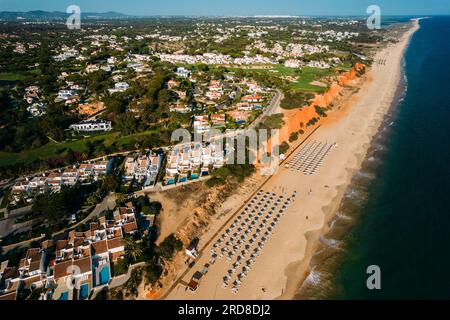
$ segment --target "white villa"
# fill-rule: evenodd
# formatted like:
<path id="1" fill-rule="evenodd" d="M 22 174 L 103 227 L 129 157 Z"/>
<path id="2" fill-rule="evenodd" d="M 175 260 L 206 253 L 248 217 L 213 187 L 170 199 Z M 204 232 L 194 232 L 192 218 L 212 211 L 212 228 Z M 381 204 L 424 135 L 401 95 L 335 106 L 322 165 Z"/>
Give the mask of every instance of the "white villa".
<path id="1" fill-rule="evenodd" d="M 198 178 L 198 173 L 203 176 L 209 174 L 209 166 L 213 166 L 217 168 L 224 166 L 224 152 L 217 146 L 213 144 L 203 144 L 197 143 L 192 145 L 175 147 L 169 152 L 167 157 L 166 174 L 165 180 L 167 184 L 175 184 L 175 176 L 178 176 L 178 182 L 186 182 L 183 179 L 187 178 L 188 173 L 190 172 L 192 177 Z"/>
<path id="2" fill-rule="evenodd" d="M 154 185 L 162 163 L 162 155 L 151 152 L 149 155 L 144 155 L 140 156 L 136 159 L 133 157 L 128 157 L 125 161 L 125 170 L 123 178 L 126 181 L 130 181 L 134 179 L 138 180 L 139 182 L 143 182 L 144 187 Z"/>
<path id="3" fill-rule="evenodd" d="M 87 132 L 98 131 L 108 131 L 112 130 L 112 126 L 111 121 L 83 121 L 76 124 L 72 124 L 69 128 L 75 131 L 83 131 Z"/>

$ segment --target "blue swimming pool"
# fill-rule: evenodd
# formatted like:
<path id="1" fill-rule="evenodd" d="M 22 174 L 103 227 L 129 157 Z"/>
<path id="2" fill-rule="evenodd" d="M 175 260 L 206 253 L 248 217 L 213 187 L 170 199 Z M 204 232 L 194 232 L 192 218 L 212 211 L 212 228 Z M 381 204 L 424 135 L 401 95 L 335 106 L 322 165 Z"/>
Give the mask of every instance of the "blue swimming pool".
<path id="1" fill-rule="evenodd" d="M 79 297 L 79 299 L 87 299 L 89 296 L 89 284 L 84 284 L 80 286 Z"/>
<path id="2" fill-rule="evenodd" d="M 176 182 L 175 181 L 174 179 L 170 179 L 167 181 L 167 185 L 172 185 Z"/>
<path id="3" fill-rule="evenodd" d="M 187 181 L 187 179 L 188 178 L 184 177 L 180 179 L 179 182 L 182 183 Z"/>
<path id="4" fill-rule="evenodd" d="M 60 296 L 58 300 L 68 300 L 69 298 L 69 294 L 66 290 L 66 292 L 63 292 Z"/>
<path id="5" fill-rule="evenodd" d="M 110 273 L 108 265 L 107 267 L 104 267 L 99 273 L 99 284 L 97 285 L 102 285 L 108 283 L 110 279 Z"/>
<path id="6" fill-rule="evenodd" d="M 190 177 L 191 180 L 196 179 L 200 178 L 199 177 L 199 175 L 197 174 L 191 174 Z"/>

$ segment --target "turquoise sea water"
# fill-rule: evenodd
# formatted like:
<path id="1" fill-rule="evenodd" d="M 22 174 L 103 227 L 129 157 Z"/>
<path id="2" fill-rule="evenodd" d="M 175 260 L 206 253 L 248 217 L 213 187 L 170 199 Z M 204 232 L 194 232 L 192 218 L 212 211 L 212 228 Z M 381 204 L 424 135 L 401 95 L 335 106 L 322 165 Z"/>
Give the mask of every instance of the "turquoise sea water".
<path id="1" fill-rule="evenodd" d="M 347 191 L 336 218 L 331 223 L 330 232 L 321 238 L 322 249 L 315 255 L 311 264 L 312 272 L 298 291 L 298 298 L 323 299 L 450 299 L 450 213 L 449 205 L 450 193 L 450 17 L 440 16 L 420 21 L 421 29 L 415 33 L 405 55 L 405 81 L 399 90 L 399 97 L 374 140 L 361 170 L 354 178 L 351 186 Z M 371 265 L 378 265 L 381 270 L 381 290 L 368 290 L 366 284 L 366 268 Z"/>

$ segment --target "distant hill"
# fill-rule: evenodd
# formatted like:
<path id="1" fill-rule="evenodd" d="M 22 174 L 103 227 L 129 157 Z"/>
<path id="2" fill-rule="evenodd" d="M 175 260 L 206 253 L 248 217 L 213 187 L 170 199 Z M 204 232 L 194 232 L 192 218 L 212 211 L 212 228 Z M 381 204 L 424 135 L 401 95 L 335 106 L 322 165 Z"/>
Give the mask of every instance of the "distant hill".
<path id="1" fill-rule="evenodd" d="M 19 20 L 64 20 L 68 18 L 70 14 L 63 12 L 52 12 L 37 10 L 34 11 L 20 12 L 0 11 L 0 20 L 8 20 L 6 21 Z M 82 12 L 81 17 L 85 19 L 120 19 L 129 18 L 133 17 L 124 14 L 110 11 L 112 12 L 98 13 Z"/>

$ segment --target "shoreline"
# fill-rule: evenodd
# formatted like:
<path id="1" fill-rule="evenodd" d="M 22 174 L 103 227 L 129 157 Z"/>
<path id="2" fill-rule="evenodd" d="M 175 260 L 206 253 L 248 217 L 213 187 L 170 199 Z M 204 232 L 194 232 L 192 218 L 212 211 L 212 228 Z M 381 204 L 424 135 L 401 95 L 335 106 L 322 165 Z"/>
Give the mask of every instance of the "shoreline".
<path id="1" fill-rule="evenodd" d="M 353 178 L 360 171 L 362 163 L 367 157 L 368 152 L 372 144 L 372 140 L 370 143 L 364 145 L 365 153 L 357 155 L 358 166 L 348 169 L 349 175 L 348 181 L 338 187 L 341 189 L 337 196 L 333 198 L 330 204 L 322 208 L 325 216 L 325 220 L 323 226 L 320 230 L 311 231 L 305 234 L 308 244 L 304 259 L 286 268 L 285 273 L 287 277 L 287 287 L 291 281 L 296 283 L 292 290 L 287 290 L 285 294 L 278 297 L 275 299 L 295 299 L 297 292 L 310 274 L 311 270 L 311 263 L 313 258 L 320 248 L 320 237 L 326 234 L 330 229 L 330 223 L 335 217 L 342 203 L 343 198 L 346 192 L 351 185 Z M 406 87 L 404 81 L 405 72 L 403 63 L 404 61 L 404 55 L 415 32 L 420 29 L 420 19 L 414 19 L 412 27 L 403 35 L 405 38 L 398 70 L 396 70 L 397 86 L 392 89 L 392 98 L 388 108 L 384 111 L 383 116 L 379 119 L 374 119 L 378 126 L 371 135 L 372 139 L 376 137 L 386 115 L 400 103 L 400 99 L 404 92 Z M 389 48 L 385 48 L 380 52 L 378 52 L 376 56 L 380 55 L 383 51 Z M 299 273 L 303 273 L 300 278 L 295 278 Z"/>
<path id="2" fill-rule="evenodd" d="M 287 210 L 277 229 L 256 261 L 244 283 L 239 288 L 238 292 L 233 294 L 230 290 L 221 288 L 222 279 L 230 265 L 224 260 L 218 260 L 210 269 L 195 293 L 185 291 L 181 282 L 188 283 L 193 273 L 209 260 L 209 253 L 198 258 L 196 266 L 183 275 L 179 284 L 175 285 L 165 297 L 169 299 L 195 299 L 199 300 L 216 299 L 238 300 L 247 299 L 293 299 L 297 291 L 310 272 L 310 263 L 320 244 L 320 238 L 329 228 L 328 224 L 336 214 L 345 193 L 351 182 L 354 175 L 358 172 L 384 117 L 390 109 L 394 100 L 402 74 L 401 70 L 404 52 L 412 35 L 419 27 L 417 19 L 410 28 L 402 34 L 401 41 L 386 47 L 376 53 L 375 60 L 382 58 L 387 60 L 386 65 L 374 65 L 367 73 L 368 80 L 361 85 L 358 92 L 350 96 L 349 101 L 345 101 L 342 107 L 331 113 L 328 119 L 322 123 L 321 128 L 308 139 L 317 141 L 337 144 L 324 163 L 317 175 L 304 175 L 281 166 L 279 172 L 270 179 L 263 189 L 269 191 L 290 194 L 295 191 L 301 196 Z M 200 244 L 199 248 L 207 252 L 212 248 Z M 288 157 L 287 161 L 296 155 L 296 151 Z"/>

